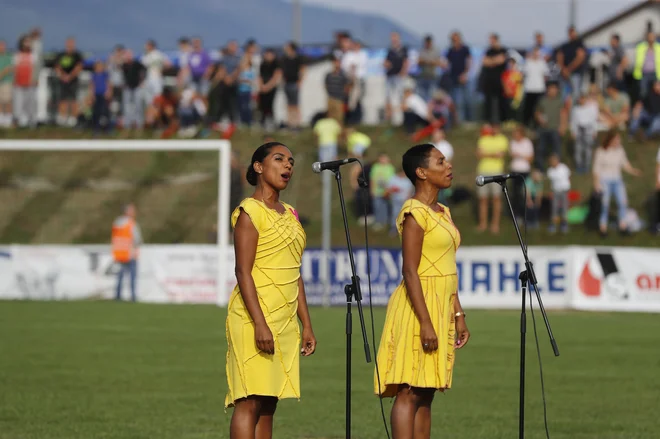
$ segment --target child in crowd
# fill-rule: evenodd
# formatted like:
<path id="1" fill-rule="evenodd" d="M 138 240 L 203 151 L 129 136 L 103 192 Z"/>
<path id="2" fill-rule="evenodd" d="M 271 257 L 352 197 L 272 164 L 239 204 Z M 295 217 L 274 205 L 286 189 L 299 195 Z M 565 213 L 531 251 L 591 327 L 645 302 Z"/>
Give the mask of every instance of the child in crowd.
<path id="1" fill-rule="evenodd" d="M 89 85 L 89 93 L 90 105 L 92 109 L 92 125 L 94 132 L 108 129 L 110 125 L 109 115 L 109 103 L 112 97 L 112 86 L 109 80 L 109 74 L 106 69 L 105 64 L 99 60 L 94 63 L 94 67 L 90 84 Z"/>
<path id="2" fill-rule="evenodd" d="M 567 219 L 568 209 L 568 192 L 571 186 L 570 180 L 571 172 L 567 165 L 560 162 L 558 155 L 552 154 L 549 159 L 549 167 L 547 173 L 548 178 L 550 182 L 552 193 L 552 223 L 549 227 L 549 233 L 556 233 L 557 227 L 561 228 L 562 233 L 568 233 L 568 227 Z"/>
<path id="3" fill-rule="evenodd" d="M 540 210 L 543 196 L 543 176 L 542 172 L 535 168 L 527 177 L 525 180 L 526 192 L 527 218 L 529 228 L 534 229 L 538 229 L 539 225 Z"/>
<path id="4" fill-rule="evenodd" d="M 398 235 L 396 224 L 396 219 L 406 200 L 412 197 L 415 189 L 410 180 L 406 176 L 402 168 L 399 168 L 396 174 L 388 181 L 386 193 L 389 199 L 392 214 L 391 216 L 390 235 L 394 236 Z"/>
<path id="5" fill-rule="evenodd" d="M 372 205 L 374 210 L 375 220 L 373 227 L 376 231 L 384 229 L 389 222 L 389 204 L 386 196 L 389 183 L 392 178 L 396 174 L 396 170 L 392 164 L 390 158 L 386 153 L 380 154 L 377 162 L 372 165 L 369 176 L 370 182 L 370 187 L 372 198 Z"/>

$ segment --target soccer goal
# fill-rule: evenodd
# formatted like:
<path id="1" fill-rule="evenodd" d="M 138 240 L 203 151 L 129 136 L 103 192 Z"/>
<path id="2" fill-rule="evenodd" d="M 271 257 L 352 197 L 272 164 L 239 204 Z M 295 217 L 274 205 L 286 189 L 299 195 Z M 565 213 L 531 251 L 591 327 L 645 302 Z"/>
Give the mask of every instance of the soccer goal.
<path id="1" fill-rule="evenodd" d="M 205 216 L 206 224 L 215 222 L 217 251 L 216 304 L 224 306 L 233 263 L 229 260 L 231 144 L 226 140 L 63 140 L 0 140 L 0 218 L 0 234 L 3 238 L 1 246 L 13 244 L 10 240 L 17 236 L 24 242 L 34 245 L 73 243 L 99 244 L 109 242 L 109 236 L 103 236 L 114 219 L 107 216 L 122 213 L 116 211 L 118 200 L 134 202 L 130 197 L 139 193 L 144 207 L 137 203 L 138 219 L 144 235 L 149 236 L 151 231 L 140 220 L 148 217 L 161 236 L 169 238 L 168 228 L 180 228 L 194 234 L 197 220 L 194 215 Z M 211 286 L 207 285 L 205 298 L 177 295 L 177 290 L 186 280 L 180 276 L 162 297 L 147 297 L 145 301 L 166 302 L 210 302 Z M 213 228 L 199 232 L 194 236 L 196 244 L 212 242 Z M 213 249 L 212 245 L 198 245 L 200 258 L 210 259 Z M 176 229 L 167 245 L 186 241 L 184 230 L 177 235 Z M 185 262 L 183 254 L 176 268 L 182 272 L 198 268 Z M 213 262 L 206 262 L 206 284 L 212 283 Z M 172 265 L 161 264 L 159 270 L 167 272 Z M 178 222 L 170 221 L 169 214 L 176 214 Z M 217 179 L 217 200 L 213 185 Z M 217 212 L 212 212 L 213 205 L 217 201 Z M 52 216 L 63 216 L 53 222 Z M 68 294 L 65 298 L 82 297 Z M 48 218 L 47 211 L 56 211 Z M 159 209 L 164 203 L 169 207 Z M 58 224 L 33 224 L 37 222 Z M 191 215 L 186 217 L 188 207 Z"/>

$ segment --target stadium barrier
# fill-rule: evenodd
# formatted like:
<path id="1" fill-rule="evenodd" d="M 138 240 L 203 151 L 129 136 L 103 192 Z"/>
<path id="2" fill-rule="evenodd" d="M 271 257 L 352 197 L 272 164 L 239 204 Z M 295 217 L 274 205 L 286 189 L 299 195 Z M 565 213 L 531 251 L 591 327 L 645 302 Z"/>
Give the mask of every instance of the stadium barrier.
<path id="1" fill-rule="evenodd" d="M 607 311 L 660 312 L 660 250 L 618 247 L 576 247 L 533 247 L 530 251 L 546 308 Z M 109 246 L 33 246 L 13 245 L 0 247 L 0 299 L 31 300 L 86 300 L 114 298 L 117 267 L 112 261 Z M 224 306 L 235 283 L 232 248 L 227 248 L 223 257 L 224 263 L 219 264 L 218 248 L 213 245 L 146 245 L 141 249 L 138 267 L 137 295 L 139 301 L 157 303 L 203 303 Z M 519 271 L 524 267 L 519 248 L 513 247 L 462 247 L 457 254 L 458 282 L 459 295 L 465 308 L 516 309 L 520 303 Z M 351 276 L 347 251 L 334 249 L 330 258 L 329 280 L 330 290 L 327 296 L 320 269 L 321 249 L 308 249 L 304 255 L 302 270 L 309 304 L 345 304 L 343 289 Z M 392 249 L 373 249 L 370 254 L 373 301 L 375 305 L 385 305 L 389 296 L 401 280 L 401 251 Z M 367 252 L 358 248 L 355 256 L 358 274 L 362 280 L 364 300 L 368 300 L 367 277 Z M 217 286 L 217 266 L 223 267 L 228 281 L 222 289 Z M 124 298 L 129 298 L 127 279 L 123 291 Z"/>

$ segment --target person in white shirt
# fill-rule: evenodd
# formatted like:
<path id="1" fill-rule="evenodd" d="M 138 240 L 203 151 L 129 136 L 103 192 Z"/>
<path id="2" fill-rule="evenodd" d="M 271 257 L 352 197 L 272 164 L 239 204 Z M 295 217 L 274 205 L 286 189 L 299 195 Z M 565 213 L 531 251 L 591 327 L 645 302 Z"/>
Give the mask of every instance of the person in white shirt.
<path id="1" fill-rule="evenodd" d="M 404 116 L 404 127 L 409 134 L 413 134 L 419 124 L 425 127 L 429 125 L 431 121 L 431 116 L 429 113 L 428 105 L 421 96 L 415 93 L 415 86 L 411 83 L 407 83 L 404 88 L 402 109 Z"/>
<path id="2" fill-rule="evenodd" d="M 415 188 L 411 182 L 407 177 L 403 169 L 399 169 L 394 177 L 392 177 L 387 184 L 386 193 L 390 201 L 390 207 L 392 212 L 400 212 L 405 202 L 414 195 Z M 393 214 L 391 217 L 392 225 L 391 223 L 390 233 L 393 237 L 397 235 L 397 224 L 396 226 L 397 215 Z"/>
<path id="3" fill-rule="evenodd" d="M 436 128 L 432 134 L 432 143 L 444 156 L 447 161 L 451 162 L 453 158 L 454 152 L 453 146 L 447 141 L 445 135 L 445 131 L 440 128 Z M 451 190 L 452 189 L 441 189 L 438 194 L 438 202 L 447 205 L 448 203 L 448 199 L 447 197 Z"/>
<path id="4" fill-rule="evenodd" d="M 433 131 L 432 138 L 432 142 L 435 147 L 443 154 L 446 160 L 451 162 L 454 154 L 454 150 L 452 146 L 446 139 L 444 130 L 438 128 Z"/>
<path id="5" fill-rule="evenodd" d="M 524 90 L 523 119 L 524 126 L 530 126 L 533 120 L 537 104 L 546 91 L 546 79 L 549 75 L 550 71 L 546 61 L 542 55 L 540 47 L 535 47 L 528 56 L 523 67 L 524 80 L 523 85 Z"/>
<path id="6" fill-rule="evenodd" d="M 571 173 L 570 169 L 565 164 L 560 162 L 558 155 L 554 154 L 549 157 L 549 167 L 547 173 L 548 178 L 550 182 L 552 193 L 552 223 L 549 228 L 549 233 L 555 233 L 559 225 L 563 233 L 568 233 L 568 227 L 567 219 L 568 209 L 568 192 L 571 187 L 570 179 Z"/>
<path id="7" fill-rule="evenodd" d="M 514 201 L 513 199 L 514 209 L 518 217 L 522 217 L 524 212 L 525 203 L 524 190 L 524 181 L 529 176 L 531 169 L 531 165 L 534 159 L 534 148 L 532 142 L 525 134 L 525 130 L 523 126 L 519 125 L 514 128 L 512 135 L 512 139 L 510 143 L 510 152 L 512 159 L 510 165 L 511 172 L 522 174 L 522 178 L 517 178 L 513 179 L 514 191 Z"/>
<path id="8" fill-rule="evenodd" d="M 592 152 L 597 133 L 599 112 L 597 107 L 593 105 L 588 101 L 587 96 L 583 94 L 580 97 L 576 106 L 574 106 L 571 112 L 570 125 L 571 136 L 575 142 L 574 145 L 575 162 L 578 174 L 587 173 L 591 167 Z"/>
<path id="9" fill-rule="evenodd" d="M 163 89 L 163 71 L 165 67 L 169 67 L 171 64 L 169 60 L 162 52 L 158 50 L 155 41 L 149 39 L 145 45 L 145 53 L 140 60 L 147 70 L 145 85 L 146 89 L 145 92 L 147 99 L 148 105 L 152 105 L 154 99 L 162 93 Z"/>
<path id="10" fill-rule="evenodd" d="M 357 41 L 350 41 L 347 47 L 351 48 L 342 54 L 341 61 L 341 69 L 351 80 L 352 85 L 349 93 L 348 102 L 348 112 L 347 116 L 348 122 L 356 124 L 360 122 L 362 118 L 362 101 L 364 97 L 366 88 L 366 81 L 368 62 L 368 55 L 366 51 L 362 49 L 361 44 Z"/>

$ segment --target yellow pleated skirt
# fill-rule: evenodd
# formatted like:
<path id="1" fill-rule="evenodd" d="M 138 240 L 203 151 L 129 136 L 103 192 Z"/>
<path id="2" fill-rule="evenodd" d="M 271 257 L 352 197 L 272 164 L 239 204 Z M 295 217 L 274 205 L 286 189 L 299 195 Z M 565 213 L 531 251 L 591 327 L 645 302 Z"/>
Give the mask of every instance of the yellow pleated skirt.
<path id="1" fill-rule="evenodd" d="M 411 303 L 403 281 L 392 294 L 388 304 L 386 318 L 377 356 L 377 370 L 374 377 L 374 394 L 384 397 L 394 397 L 400 384 L 404 384 L 414 387 L 442 390 L 451 388 L 454 360 L 455 324 L 453 308 L 457 290 L 457 275 L 420 277 L 424 298 L 438 338 L 438 350 L 430 353 L 424 352 L 420 337 L 420 324 Z"/>

